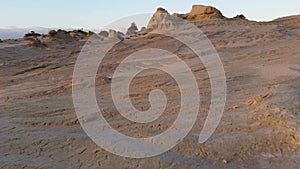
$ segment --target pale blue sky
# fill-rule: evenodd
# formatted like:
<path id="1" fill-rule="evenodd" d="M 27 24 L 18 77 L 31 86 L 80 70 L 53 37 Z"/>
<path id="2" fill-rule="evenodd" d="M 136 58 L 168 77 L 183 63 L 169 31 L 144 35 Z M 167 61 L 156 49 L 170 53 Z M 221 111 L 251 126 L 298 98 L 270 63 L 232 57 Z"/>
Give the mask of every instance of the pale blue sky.
<path id="1" fill-rule="evenodd" d="M 264 21 L 274 19 L 278 17 L 286 16 L 296 14 L 300 14 L 300 0 L 240 0 L 171 0 L 117 0 L 55 0 L 0 0 L 1 5 L 0 10 L 1 19 L 0 22 L 0 27 L 5 27 L 14 26 L 22 28 L 25 27 L 72 28 L 100 28 L 109 23 L 125 16 L 129 16 L 134 14 L 154 12 L 158 6 L 166 9 L 171 13 L 177 12 L 180 13 L 185 13 L 189 12 L 193 4 L 201 4 L 214 6 L 221 10 L 224 15 L 231 18 L 237 14 L 243 14 L 248 18 L 252 20 Z"/>

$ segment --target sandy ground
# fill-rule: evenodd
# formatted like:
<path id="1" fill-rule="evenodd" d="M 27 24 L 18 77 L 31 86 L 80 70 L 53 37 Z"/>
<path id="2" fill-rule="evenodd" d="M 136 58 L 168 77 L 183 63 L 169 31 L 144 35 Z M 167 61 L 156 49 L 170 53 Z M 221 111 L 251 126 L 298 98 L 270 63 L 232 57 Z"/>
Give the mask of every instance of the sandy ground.
<path id="1" fill-rule="evenodd" d="M 240 20 L 209 20 L 196 23 L 210 39 L 217 50 L 223 63 L 227 79 L 227 100 L 224 114 L 220 124 L 213 136 L 203 144 L 197 144 L 198 134 L 202 127 L 207 114 L 210 95 L 209 81 L 205 68 L 200 66 L 194 70 L 198 77 L 202 106 L 200 110 L 196 124 L 186 138 L 171 150 L 159 156 L 143 159 L 130 159 L 114 155 L 98 147 L 84 132 L 79 123 L 73 107 L 72 96 L 72 77 L 75 61 L 85 41 L 63 44 L 49 43 L 47 49 L 29 48 L 23 40 L 0 43 L 0 137 L 1 143 L 0 168 L 300 168 L 300 27 L 300 16 L 294 16 L 265 23 L 259 23 Z M 176 117 L 178 98 L 178 89 L 171 77 L 159 73 L 146 76 L 148 78 L 135 78 L 132 89 L 135 93 L 132 99 L 135 106 L 139 109 L 143 110 L 149 107 L 146 93 L 155 88 L 159 87 L 165 90 L 172 99 L 163 116 L 149 125 L 134 124 L 120 116 L 109 101 L 110 82 L 100 77 L 104 74 L 108 74 L 116 67 L 118 58 L 148 46 L 163 47 L 172 42 L 172 47 L 168 46 L 171 51 L 183 52 L 187 50 L 171 40 L 158 37 L 146 36 L 123 41 L 109 58 L 103 62 L 99 77 L 96 81 L 96 91 L 98 100 L 105 99 L 98 103 L 106 106 L 107 110 L 104 116 L 115 129 L 127 135 L 137 137 L 150 136 L 167 129 Z M 192 64 L 196 58 L 188 55 L 183 59 Z"/>

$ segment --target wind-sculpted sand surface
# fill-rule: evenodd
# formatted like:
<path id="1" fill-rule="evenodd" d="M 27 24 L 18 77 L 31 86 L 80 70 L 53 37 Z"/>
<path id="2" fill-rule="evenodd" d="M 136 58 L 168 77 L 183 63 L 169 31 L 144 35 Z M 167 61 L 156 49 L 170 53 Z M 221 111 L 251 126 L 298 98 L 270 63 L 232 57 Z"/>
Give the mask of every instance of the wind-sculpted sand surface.
<path id="1" fill-rule="evenodd" d="M 75 112 L 72 99 L 72 85 L 72 79 L 75 62 L 86 40 L 78 40 L 69 42 L 45 41 L 46 47 L 28 45 L 31 41 L 20 39 L 13 41 L 5 41 L 0 44 L 0 136 L 1 143 L 0 168 L 181 168 L 300 168 L 300 26 L 300 15 L 276 20 L 271 22 L 256 22 L 240 19 L 216 19 L 202 20 L 195 23 L 207 36 L 215 47 L 223 64 L 227 82 L 227 101 L 222 119 L 217 129 L 209 140 L 202 144 L 198 144 L 198 137 L 208 112 L 210 101 L 210 82 L 205 67 L 201 64 L 193 67 L 194 63 L 200 60 L 191 53 L 177 56 L 192 66 L 192 70 L 197 77 L 201 100 L 201 106 L 196 123 L 187 136 L 177 145 L 169 151 L 155 157 L 140 159 L 131 159 L 114 155 L 97 146 L 86 134 L 81 127 Z M 177 116 L 180 99 L 179 90 L 173 78 L 163 72 L 153 70 L 143 72 L 131 82 L 131 102 L 140 111 L 149 109 L 148 95 L 151 90 L 161 88 L 169 99 L 166 109 L 160 118 L 149 124 L 143 124 L 133 123 L 121 116 L 114 107 L 110 96 L 111 82 L 110 78 L 120 59 L 135 51 L 150 47 L 168 48 L 170 52 L 181 53 L 187 53 L 188 49 L 170 38 L 145 34 L 145 35 L 123 40 L 118 44 L 100 66 L 96 79 L 95 91 L 98 102 L 105 110 L 103 115 L 114 129 L 132 137 L 148 137 L 164 131 L 173 123 Z"/>

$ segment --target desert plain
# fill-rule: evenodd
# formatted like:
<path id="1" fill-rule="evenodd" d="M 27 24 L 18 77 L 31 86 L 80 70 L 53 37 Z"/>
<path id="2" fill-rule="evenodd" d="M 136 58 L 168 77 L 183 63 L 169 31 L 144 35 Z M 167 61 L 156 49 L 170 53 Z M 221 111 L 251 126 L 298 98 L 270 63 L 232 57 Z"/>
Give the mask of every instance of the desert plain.
<path id="1" fill-rule="evenodd" d="M 209 77 L 203 63 L 191 68 L 197 78 L 201 100 L 201 104 L 195 125 L 186 137 L 172 149 L 160 155 L 148 158 L 132 159 L 115 155 L 103 149 L 93 142 L 83 130 L 75 113 L 72 96 L 72 81 L 74 66 L 83 47 L 95 33 L 104 41 L 116 38 L 121 40 L 111 51 L 101 64 L 95 79 L 95 91 L 98 102 L 105 111 L 103 115 L 114 129 L 132 137 L 148 137 L 164 131 L 175 121 L 180 105 L 180 94 L 173 78 L 161 71 L 145 72 L 143 76 L 137 77 L 131 82 L 131 101 L 137 109 L 143 111 L 149 109 L 148 95 L 151 90 L 158 88 L 162 89 L 170 99 L 163 115 L 149 124 L 139 124 L 123 118 L 115 108 L 111 99 L 111 76 L 122 59 L 134 52 L 148 47 L 167 49 L 187 63 L 200 62 L 185 46 L 171 38 L 149 34 L 148 29 L 163 29 L 164 25 L 154 25 L 168 19 L 170 14 L 164 9 L 160 8 L 153 14 L 161 17 L 155 17 L 150 20 L 147 28 L 140 30 L 133 29 L 127 34 L 111 30 L 107 32 L 97 33 L 78 30 L 70 31 L 54 30 L 45 35 L 30 33 L 23 38 L 0 40 L 0 137 L 1 143 L 0 168 L 159 168 L 292 168 L 300 168 L 300 15 L 285 17 L 266 22 L 251 21 L 242 15 L 232 18 L 225 18 L 220 11 L 212 7 L 194 6 L 190 13 L 172 15 L 191 22 L 205 34 L 217 51 L 225 71 L 227 88 L 227 96 L 223 116 L 215 132 L 204 144 L 198 144 L 198 137 L 208 112 L 211 94 Z"/>

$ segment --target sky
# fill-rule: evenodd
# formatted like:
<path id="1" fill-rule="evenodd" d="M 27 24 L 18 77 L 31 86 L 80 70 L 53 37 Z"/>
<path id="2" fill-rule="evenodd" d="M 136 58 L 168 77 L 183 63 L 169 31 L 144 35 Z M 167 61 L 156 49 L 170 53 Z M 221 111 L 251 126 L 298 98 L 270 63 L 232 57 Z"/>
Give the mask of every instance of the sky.
<path id="1" fill-rule="evenodd" d="M 0 0 L 0 17 L 0 28 L 15 27 L 21 28 L 34 27 L 59 28 L 76 28 L 99 29 L 108 24 L 123 17 L 143 13 L 153 13 L 157 7 L 162 7 L 169 11 L 169 13 L 186 13 L 190 11 L 193 4 L 211 5 L 217 8 L 227 17 L 232 17 L 238 14 L 244 14 L 249 20 L 264 21 L 268 21 L 279 17 L 300 14 L 300 0 L 244 0 L 161 0 L 90 0 L 19 0 Z"/>

